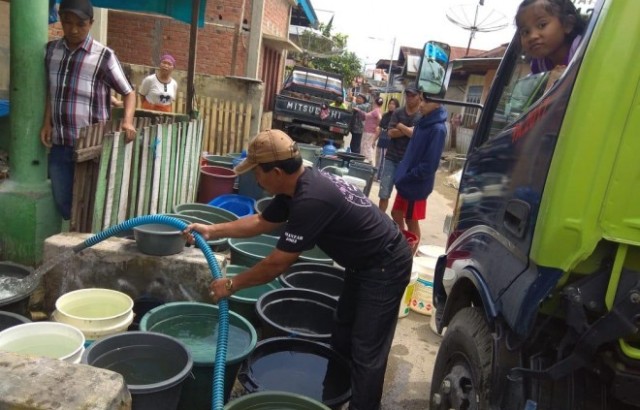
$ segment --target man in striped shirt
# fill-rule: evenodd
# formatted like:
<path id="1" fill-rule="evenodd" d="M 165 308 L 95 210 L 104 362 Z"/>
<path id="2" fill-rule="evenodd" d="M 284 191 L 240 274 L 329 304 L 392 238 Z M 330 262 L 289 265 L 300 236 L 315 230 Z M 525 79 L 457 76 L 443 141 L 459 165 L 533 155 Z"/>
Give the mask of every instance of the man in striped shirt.
<path id="1" fill-rule="evenodd" d="M 70 219 L 71 213 L 74 171 L 73 148 L 81 128 L 97 123 L 107 121 L 110 116 L 110 92 L 112 88 L 124 97 L 124 117 L 121 127 L 128 143 L 135 138 L 136 131 L 133 125 L 133 118 L 135 107 L 135 94 L 114 52 L 93 39 L 89 32 L 93 22 L 93 8 L 89 0 L 61 0 L 59 12 L 64 38 L 49 42 L 46 47 L 45 62 L 48 88 L 44 119 L 40 135 L 42 143 L 49 148 L 49 175 L 55 204 L 64 220 Z"/>

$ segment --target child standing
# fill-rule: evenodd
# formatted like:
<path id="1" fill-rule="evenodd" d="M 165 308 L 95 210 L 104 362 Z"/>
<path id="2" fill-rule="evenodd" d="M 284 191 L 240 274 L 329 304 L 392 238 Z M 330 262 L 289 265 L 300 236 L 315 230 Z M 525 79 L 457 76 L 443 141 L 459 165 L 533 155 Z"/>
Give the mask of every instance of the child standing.
<path id="1" fill-rule="evenodd" d="M 516 17 L 516 24 L 523 49 L 531 58 L 531 70 L 533 74 L 541 72 L 550 71 L 555 69 L 561 73 L 572 58 L 580 42 L 586 24 L 579 14 L 571 0 L 525 0 L 519 5 Z"/>
<path id="2" fill-rule="evenodd" d="M 406 229 L 418 237 L 418 244 L 421 236 L 419 221 L 426 218 L 426 200 L 434 188 L 435 176 L 444 147 L 446 135 L 446 123 L 448 116 L 447 112 L 441 104 L 430 99 L 429 95 L 425 93 L 420 93 L 420 99 L 419 110 L 422 117 L 415 126 L 404 156 L 396 169 L 394 181 L 397 193 L 391 214 L 393 219 L 402 229 Z"/>

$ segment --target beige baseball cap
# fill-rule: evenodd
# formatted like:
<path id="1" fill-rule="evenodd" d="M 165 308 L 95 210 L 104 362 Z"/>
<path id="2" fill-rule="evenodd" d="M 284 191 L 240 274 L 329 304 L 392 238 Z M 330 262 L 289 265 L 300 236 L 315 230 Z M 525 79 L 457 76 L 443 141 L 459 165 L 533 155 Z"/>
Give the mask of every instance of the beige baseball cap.
<path id="1" fill-rule="evenodd" d="M 248 172 L 260 164 L 300 157 L 300 152 L 296 143 L 284 132 L 280 130 L 266 130 L 257 134 L 249 143 L 246 158 L 234 168 L 235 173 L 239 175 Z"/>

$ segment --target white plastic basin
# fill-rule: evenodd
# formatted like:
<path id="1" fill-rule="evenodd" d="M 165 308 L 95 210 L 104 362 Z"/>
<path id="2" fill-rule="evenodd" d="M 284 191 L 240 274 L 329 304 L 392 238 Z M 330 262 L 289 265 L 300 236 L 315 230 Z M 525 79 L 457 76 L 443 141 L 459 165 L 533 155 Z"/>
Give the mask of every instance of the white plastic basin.
<path id="1" fill-rule="evenodd" d="M 81 331 L 73 326 L 61 323 L 49 322 L 35 322 L 15 326 L 0 332 L 0 350 L 26 355 L 48 357 L 74 363 L 79 363 L 84 350 L 85 337 Z"/>

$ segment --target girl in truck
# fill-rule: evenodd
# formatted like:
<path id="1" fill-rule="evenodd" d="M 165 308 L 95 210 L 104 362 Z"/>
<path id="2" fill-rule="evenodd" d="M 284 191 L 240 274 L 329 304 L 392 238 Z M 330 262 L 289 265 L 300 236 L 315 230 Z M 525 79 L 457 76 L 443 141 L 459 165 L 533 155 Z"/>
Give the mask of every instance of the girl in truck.
<path id="1" fill-rule="evenodd" d="M 556 80 L 560 76 L 573 56 L 581 40 L 586 23 L 581 17 L 571 0 L 525 0 L 519 5 L 515 20 L 522 47 L 525 53 L 531 57 L 531 74 L 548 71 L 556 72 Z M 549 85 L 554 82 L 550 78 Z"/>

